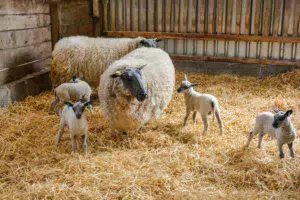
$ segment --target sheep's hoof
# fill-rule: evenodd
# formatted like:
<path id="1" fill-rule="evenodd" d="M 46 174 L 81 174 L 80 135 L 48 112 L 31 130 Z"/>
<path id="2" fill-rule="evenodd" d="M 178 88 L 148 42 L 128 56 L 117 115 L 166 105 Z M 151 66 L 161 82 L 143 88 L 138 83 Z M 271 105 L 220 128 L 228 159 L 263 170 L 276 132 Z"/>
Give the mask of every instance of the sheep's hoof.
<path id="1" fill-rule="evenodd" d="M 127 132 L 122 132 L 123 135 L 127 135 Z"/>
<path id="2" fill-rule="evenodd" d="M 283 159 L 284 158 L 284 154 L 280 154 L 280 159 Z"/>

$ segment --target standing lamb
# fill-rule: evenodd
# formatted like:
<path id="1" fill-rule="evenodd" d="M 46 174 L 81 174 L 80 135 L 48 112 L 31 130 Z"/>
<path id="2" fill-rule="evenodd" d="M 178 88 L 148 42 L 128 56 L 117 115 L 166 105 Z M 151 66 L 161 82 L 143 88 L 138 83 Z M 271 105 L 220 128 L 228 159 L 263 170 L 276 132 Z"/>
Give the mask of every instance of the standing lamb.
<path id="1" fill-rule="evenodd" d="M 291 157 L 294 157 L 295 155 L 293 148 L 293 142 L 296 137 L 296 131 L 293 125 L 289 116 L 291 115 L 293 111 L 289 110 L 285 112 L 279 111 L 275 108 L 274 110 L 276 114 L 274 116 L 272 113 L 268 112 L 264 112 L 260 113 L 257 115 L 254 130 L 250 132 L 247 143 L 246 142 L 246 147 L 249 147 L 250 143 L 253 138 L 253 136 L 259 134 L 258 148 L 262 148 L 261 147 L 262 140 L 265 134 L 267 134 L 274 138 L 276 138 L 279 151 L 280 158 L 284 158 L 284 154 L 282 148 L 283 144 L 288 144 L 289 150 L 290 148 L 290 153 Z"/>
<path id="2" fill-rule="evenodd" d="M 137 130 L 146 123 L 157 118 L 163 114 L 163 112 L 171 100 L 174 89 L 175 79 L 175 72 L 173 64 L 168 54 L 161 49 L 153 48 L 147 48 L 143 47 L 133 51 L 121 59 L 113 63 L 102 75 L 98 92 L 101 106 L 104 114 L 111 126 L 115 128 L 116 130 L 124 133 Z"/>
<path id="3" fill-rule="evenodd" d="M 87 145 L 88 129 L 88 125 L 85 113 L 84 114 L 85 107 L 89 106 L 92 103 L 88 102 L 84 103 L 80 102 L 75 102 L 77 103 L 73 104 L 69 102 L 65 102 L 66 105 L 63 110 L 60 122 L 60 128 L 58 133 L 58 137 L 56 145 L 58 146 L 60 142 L 61 138 L 63 134 L 64 128 L 67 125 L 69 128 L 71 141 L 72 143 L 72 152 L 76 154 L 77 146 L 77 141 L 76 143 L 77 138 L 81 137 L 82 138 L 83 146 L 83 150 L 85 154 L 87 151 Z"/>
<path id="4" fill-rule="evenodd" d="M 197 112 L 200 112 L 201 117 L 204 124 L 204 128 L 203 135 L 207 134 L 208 128 L 208 124 L 207 115 L 211 113 L 213 114 L 213 120 L 216 115 L 216 117 L 218 121 L 220 130 L 220 134 L 223 135 L 223 123 L 220 114 L 220 110 L 218 104 L 218 100 L 213 96 L 209 94 L 201 94 L 195 91 L 194 91 L 193 87 L 198 85 L 198 83 L 193 83 L 193 84 L 189 82 L 186 75 L 185 75 L 184 79 L 181 84 L 177 91 L 179 92 L 183 92 L 184 93 L 186 108 L 186 115 L 184 119 L 184 126 L 186 126 L 188 118 L 191 112 L 193 111 L 193 117 L 194 125 L 196 122 L 196 118 Z"/>
<path id="5" fill-rule="evenodd" d="M 53 84 L 58 85 L 68 81 L 74 75 L 84 74 L 86 80 L 91 86 L 96 87 L 99 85 L 99 78 L 109 65 L 127 54 L 133 50 L 141 46 L 150 47 L 157 47 L 158 39 L 147 39 L 139 37 L 133 39 L 127 38 L 92 38 L 84 36 L 73 36 L 59 40 L 54 49 L 52 54 L 51 77 Z"/>
<path id="6" fill-rule="evenodd" d="M 64 83 L 60 85 L 54 89 L 54 99 L 50 106 L 49 113 L 50 114 L 53 109 L 57 108 L 56 112 L 58 116 L 60 113 L 60 107 L 65 103 L 63 102 L 67 102 L 71 100 L 78 101 L 82 101 L 87 102 L 85 101 L 90 101 L 90 97 L 92 93 L 92 91 L 89 85 L 84 81 L 80 80 L 80 76 L 79 78 L 74 78 L 68 83 Z M 90 104 L 89 108 L 92 112 L 92 108 Z"/>

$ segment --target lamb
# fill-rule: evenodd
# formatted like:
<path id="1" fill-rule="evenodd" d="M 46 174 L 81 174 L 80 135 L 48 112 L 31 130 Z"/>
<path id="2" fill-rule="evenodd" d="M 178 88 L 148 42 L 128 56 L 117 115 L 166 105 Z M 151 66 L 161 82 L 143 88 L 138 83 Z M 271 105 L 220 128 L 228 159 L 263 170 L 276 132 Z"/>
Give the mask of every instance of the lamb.
<path id="1" fill-rule="evenodd" d="M 204 124 L 204 128 L 203 135 L 205 135 L 206 134 L 208 130 L 208 126 L 207 115 L 211 113 L 213 114 L 213 120 L 216 115 L 220 130 L 220 134 L 223 135 L 223 123 L 220 114 L 220 110 L 218 104 L 218 100 L 213 96 L 209 94 L 201 94 L 195 91 L 194 91 L 193 87 L 198 85 L 198 83 L 193 83 L 193 84 L 188 81 L 187 75 L 185 75 L 184 79 L 181 84 L 177 91 L 178 93 L 182 92 L 184 93 L 186 108 L 186 115 L 184 119 L 184 127 L 185 125 L 186 127 L 188 118 L 191 112 L 193 111 L 193 117 L 194 125 L 196 122 L 196 118 L 197 112 L 200 112 L 201 117 Z"/>
<path id="2" fill-rule="evenodd" d="M 86 107 L 92 104 L 89 100 L 88 102 L 84 103 L 80 102 L 77 102 L 73 104 L 69 102 L 65 102 L 66 106 L 64 107 L 60 121 L 60 128 L 58 133 L 58 137 L 56 145 L 58 148 L 62 135 L 63 135 L 64 127 L 67 125 L 69 128 L 71 141 L 72 143 L 72 153 L 76 153 L 77 149 L 77 143 L 76 141 L 78 137 L 82 138 L 83 145 L 83 149 L 84 153 L 87 153 L 87 146 L 88 128 L 88 124 L 85 113 L 84 112 L 85 107 Z"/>
<path id="3" fill-rule="evenodd" d="M 66 102 L 71 101 L 69 100 L 79 101 L 83 100 L 84 101 L 90 101 L 90 97 L 92 93 L 92 91 L 89 85 L 84 81 L 80 80 L 80 76 L 79 78 L 74 78 L 73 76 L 73 79 L 68 83 L 64 83 L 60 85 L 54 89 L 54 95 L 55 97 L 53 101 L 50 106 L 49 113 L 50 114 L 52 110 L 56 107 L 57 108 L 56 113 L 58 116 L 60 113 L 60 107 Z M 92 108 L 90 104 L 89 108 L 92 112 Z"/>
<path id="4" fill-rule="evenodd" d="M 148 48 L 142 47 L 133 51 L 121 59 L 114 62 L 102 75 L 98 91 L 101 107 L 106 118 L 115 130 L 125 133 L 137 130 L 146 123 L 157 118 L 163 114 L 163 112 L 171 100 L 174 89 L 175 81 L 175 72 L 173 64 L 168 54 L 162 50 L 157 48 Z"/>
<path id="5" fill-rule="evenodd" d="M 141 46 L 150 47 L 157 47 L 158 39 L 147 39 L 139 37 L 133 39 L 127 38 L 92 38 L 84 36 L 74 36 L 61 39 L 55 46 L 52 54 L 51 77 L 52 83 L 56 85 L 66 82 L 74 75 L 84 74 L 85 80 L 93 87 L 98 87 L 100 75 L 105 71 L 110 64 L 124 56 L 133 50 Z"/>
<path id="6" fill-rule="evenodd" d="M 249 147 L 250 143 L 253 138 L 253 136 L 259 134 L 258 147 L 258 148 L 262 148 L 261 147 L 262 140 L 265 134 L 267 134 L 274 138 L 276 138 L 279 151 L 279 154 L 280 158 L 284 158 L 283 148 L 283 144 L 288 144 L 289 150 L 290 148 L 290 153 L 291 157 L 294 157 L 295 155 L 293 147 L 293 142 L 296 137 L 296 131 L 291 121 L 290 116 L 293 112 L 292 110 L 289 110 L 285 112 L 279 111 L 276 109 L 274 109 L 275 115 L 274 115 L 270 112 L 263 112 L 258 114 L 256 118 L 256 121 L 254 129 L 249 133 L 248 140 L 245 147 Z"/>

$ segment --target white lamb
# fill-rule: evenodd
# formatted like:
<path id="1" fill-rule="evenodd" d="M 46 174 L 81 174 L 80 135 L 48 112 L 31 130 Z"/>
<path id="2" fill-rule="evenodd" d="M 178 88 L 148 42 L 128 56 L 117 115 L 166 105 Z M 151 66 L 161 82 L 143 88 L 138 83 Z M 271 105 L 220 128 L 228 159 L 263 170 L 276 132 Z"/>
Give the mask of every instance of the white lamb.
<path id="1" fill-rule="evenodd" d="M 84 153 L 88 152 L 87 151 L 87 146 L 88 128 L 88 124 L 85 113 L 84 112 L 85 107 L 89 106 L 90 102 L 83 103 L 81 102 L 77 102 L 73 104 L 69 102 L 65 102 L 67 106 L 64 107 L 61 118 L 60 123 L 60 128 L 58 133 L 58 137 L 56 145 L 58 146 L 60 142 L 61 138 L 63 134 L 64 128 L 67 124 L 70 132 L 70 136 L 72 144 L 72 152 L 76 154 L 77 148 L 77 144 L 76 140 L 80 137 L 82 138 L 83 148 Z"/>
<path id="2" fill-rule="evenodd" d="M 250 132 L 247 143 L 246 142 L 246 147 L 249 147 L 250 143 L 253 138 L 253 136 L 259 134 L 258 148 L 262 148 L 261 147 L 262 140 L 265 134 L 267 134 L 274 138 L 276 138 L 279 151 L 280 155 L 280 158 L 284 158 L 284 154 L 282 148 L 283 144 L 288 144 L 289 150 L 290 148 L 290 153 L 291 157 L 294 157 L 295 155 L 293 148 L 293 142 L 296 137 L 296 131 L 293 125 L 289 116 L 291 115 L 293 111 L 289 110 L 285 112 L 279 111 L 276 109 L 273 110 L 277 113 L 275 115 L 269 112 L 264 112 L 260 113 L 257 115 L 254 130 Z"/>
<path id="3" fill-rule="evenodd" d="M 223 133 L 223 123 L 220 114 L 220 110 L 219 108 L 217 99 L 213 96 L 209 94 L 201 94 L 197 92 L 193 89 L 193 87 L 199 85 L 196 83 L 193 84 L 188 81 L 186 74 L 181 84 L 177 91 L 179 92 L 183 92 L 184 93 L 186 108 L 186 115 L 184 119 L 184 126 L 186 126 L 188 118 L 191 112 L 193 111 L 193 117 L 194 125 L 196 122 L 196 118 L 197 112 L 200 112 L 201 117 L 204 124 L 204 128 L 203 135 L 207 134 L 208 128 L 208 124 L 207 115 L 211 113 L 213 114 L 213 120 L 215 115 L 217 119 L 219 124 L 220 132 L 221 136 Z"/>
<path id="4" fill-rule="evenodd" d="M 90 101 L 90 97 L 92 93 L 92 91 L 89 85 L 84 81 L 80 80 L 80 78 L 74 79 L 74 78 L 68 83 L 64 83 L 60 85 L 54 89 L 54 95 L 55 97 L 53 101 L 50 106 L 49 113 L 50 113 L 56 106 L 57 110 L 56 112 L 58 116 L 60 113 L 60 108 L 64 103 L 65 102 L 69 102 L 70 100 L 77 101 L 83 101 L 85 102 Z M 90 105 L 89 108 L 92 112 L 92 108 Z"/>
<path id="5" fill-rule="evenodd" d="M 105 116 L 113 128 L 124 133 L 137 130 L 146 123 L 157 118 L 162 115 L 164 110 L 170 102 L 174 90 L 175 78 L 175 72 L 173 64 L 168 54 L 162 50 L 157 48 L 147 48 L 143 47 L 133 51 L 111 65 L 108 68 L 101 77 L 99 89 L 99 98 L 102 109 Z"/>
<path id="6" fill-rule="evenodd" d="M 157 47 L 158 39 L 146 39 L 141 37 L 133 38 L 94 38 L 83 36 L 73 36 L 71 37 L 67 37 L 62 39 L 57 42 L 52 53 L 51 78 L 53 84 L 60 84 L 68 81 L 72 76 L 81 74 L 85 76 L 85 81 L 89 83 L 93 87 L 97 87 L 99 84 L 99 79 L 102 74 L 108 67 L 111 64 L 116 60 L 121 58 L 132 51 L 142 46 L 149 47 Z"/>

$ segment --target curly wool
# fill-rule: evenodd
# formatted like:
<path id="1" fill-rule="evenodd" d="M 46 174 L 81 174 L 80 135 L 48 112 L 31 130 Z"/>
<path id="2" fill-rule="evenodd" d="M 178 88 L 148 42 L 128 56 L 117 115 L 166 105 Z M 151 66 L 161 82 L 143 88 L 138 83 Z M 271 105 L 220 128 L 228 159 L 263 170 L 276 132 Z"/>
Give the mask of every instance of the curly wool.
<path id="1" fill-rule="evenodd" d="M 115 62 L 105 71 L 101 77 L 99 89 L 98 93 L 102 109 L 105 116 L 112 127 L 121 132 L 128 132 L 138 130 L 143 125 L 151 120 L 156 119 L 163 114 L 163 112 L 171 100 L 175 84 L 175 70 L 172 62 L 168 54 L 161 49 L 153 48 L 148 48 L 142 47 L 133 51 L 121 59 Z M 122 80 L 119 78 L 110 78 L 110 75 L 114 73 L 121 68 L 127 68 L 138 67 L 146 64 L 148 65 L 142 69 L 142 80 L 147 93 L 147 99 L 140 103 L 128 90 L 124 88 Z"/>
<path id="2" fill-rule="evenodd" d="M 99 83 L 99 78 L 101 74 L 105 71 L 110 64 L 124 56 L 133 50 L 139 47 L 139 42 L 145 38 L 138 37 L 134 39 L 126 38 L 92 38 L 84 36 L 74 36 L 61 39 L 56 45 L 52 53 L 51 78 L 53 84 L 58 85 L 62 83 L 67 82 L 74 76 L 84 75 L 86 81 L 93 87 L 97 87 Z"/>

